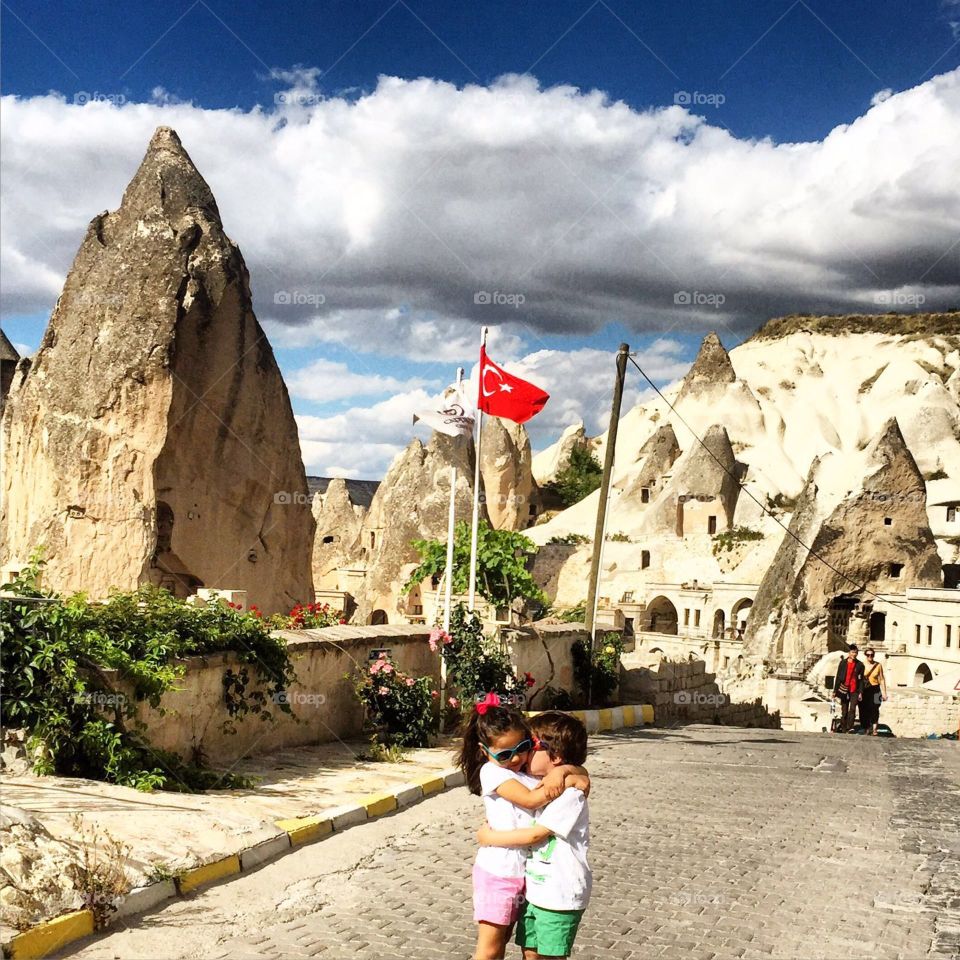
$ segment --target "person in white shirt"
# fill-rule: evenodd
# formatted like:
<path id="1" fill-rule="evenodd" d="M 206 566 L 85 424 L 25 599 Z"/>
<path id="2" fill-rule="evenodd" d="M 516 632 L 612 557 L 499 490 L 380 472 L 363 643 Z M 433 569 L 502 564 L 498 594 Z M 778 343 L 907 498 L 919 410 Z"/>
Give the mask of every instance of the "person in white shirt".
<path id="1" fill-rule="evenodd" d="M 463 739 L 459 760 L 469 789 L 483 798 L 487 822 L 499 830 L 512 831 L 532 824 L 531 812 L 562 794 L 568 782 L 589 788 L 589 781 L 571 766 L 553 765 L 543 781 L 526 773 L 526 764 L 534 745 L 525 717 L 514 707 L 502 705 L 497 694 L 487 694 L 466 719 L 462 733 Z M 504 956 L 513 928 L 524 905 L 526 850 L 481 845 L 473 868 L 474 918 L 478 925 L 475 960 L 498 960 Z"/>
<path id="2" fill-rule="evenodd" d="M 478 832 L 479 843 L 515 850 L 531 845 L 532 849 L 526 862 L 526 904 L 517 924 L 517 943 L 522 947 L 524 960 L 552 957 L 564 958 L 570 955 L 583 914 L 591 895 L 592 875 L 587 856 L 589 845 L 589 810 L 585 792 L 569 785 L 559 798 L 555 799 L 536 815 L 533 825 L 506 831 L 497 829 L 490 822 Z M 584 725 L 575 718 L 556 711 L 549 711 L 533 718 L 530 725 L 534 736 L 535 751 L 528 764 L 529 773 L 543 775 L 570 765 L 581 768 L 587 753 L 587 734 Z"/>

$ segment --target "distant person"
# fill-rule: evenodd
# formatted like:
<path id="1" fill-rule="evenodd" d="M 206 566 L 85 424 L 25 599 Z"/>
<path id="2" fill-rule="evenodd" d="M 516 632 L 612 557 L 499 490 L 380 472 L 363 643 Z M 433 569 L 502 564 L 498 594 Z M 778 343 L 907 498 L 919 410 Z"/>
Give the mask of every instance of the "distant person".
<path id="1" fill-rule="evenodd" d="M 834 698 L 841 702 L 842 712 L 840 727 L 840 733 L 851 733 L 855 724 L 857 707 L 860 701 L 863 688 L 864 665 L 858 658 L 858 648 L 856 644 L 849 644 L 846 658 L 842 659 L 839 664 L 834 684 Z"/>
<path id="2" fill-rule="evenodd" d="M 887 688 L 882 664 L 875 659 L 875 649 L 867 647 L 864 653 L 867 663 L 864 669 L 864 679 L 863 690 L 859 710 L 861 728 L 871 735 L 877 735 L 880 706 L 882 701 L 887 700 Z"/>

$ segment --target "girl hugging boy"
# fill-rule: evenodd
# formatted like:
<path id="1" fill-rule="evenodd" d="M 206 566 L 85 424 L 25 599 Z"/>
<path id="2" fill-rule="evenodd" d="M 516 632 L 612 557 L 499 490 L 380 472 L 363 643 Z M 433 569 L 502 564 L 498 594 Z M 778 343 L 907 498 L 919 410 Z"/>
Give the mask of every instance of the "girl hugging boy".
<path id="1" fill-rule="evenodd" d="M 475 960 L 503 959 L 515 923 L 519 920 L 518 939 L 526 958 L 568 956 L 589 892 L 589 868 L 586 863 L 587 815 L 585 793 L 589 791 L 589 777 L 581 765 L 586 755 L 586 731 L 578 720 L 557 712 L 538 715 L 529 726 L 521 712 L 501 703 L 496 694 L 488 694 L 466 720 L 459 760 L 470 790 L 483 798 L 487 823 L 478 836 L 481 845 L 473 868 L 474 918 L 478 925 Z M 529 845 L 536 845 L 530 860 Z M 543 809 L 535 822 L 533 814 Z M 540 896 L 531 897 L 535 887 Z"/>

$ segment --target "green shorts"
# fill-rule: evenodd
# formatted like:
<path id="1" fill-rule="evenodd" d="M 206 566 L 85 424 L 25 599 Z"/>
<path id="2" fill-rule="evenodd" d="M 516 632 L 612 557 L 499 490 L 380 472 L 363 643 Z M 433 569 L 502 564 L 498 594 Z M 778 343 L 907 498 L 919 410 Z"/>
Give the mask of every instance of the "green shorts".
<path id="1" fill-rule="evenodd" d="M 583 915 L 584 910 L 549 910 L 527 902 L 518 922 L 516 941 L 519 946 L 535 950 L 541 957 L 568 957 L 572 951 L 578 928 Z"/>

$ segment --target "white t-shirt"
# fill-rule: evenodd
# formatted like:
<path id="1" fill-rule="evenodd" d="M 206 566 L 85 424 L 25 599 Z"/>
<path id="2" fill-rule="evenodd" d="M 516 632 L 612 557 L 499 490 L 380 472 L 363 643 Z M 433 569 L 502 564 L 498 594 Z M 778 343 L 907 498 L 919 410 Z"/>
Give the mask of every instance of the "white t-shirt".
<path id="1" fill-rule="evenodd" d="M 537 778 L 499 766 L 488 760 L 481 768 L 480 775 L 481 791 L 488 825 L 495 830 L 511 830 L 528 827 L 533 823 L 532 813 L 515 805 L 497 794 L 498 787 L 508 780 L 516 780 L 529 789 L 535 789 L 540 782 Z M 480 846 L 475 864 L 490 874 L 501 877 L 523 877 L 528 848 L 512 848 Z"/>
<path id="2" fill-rule="evenodd" d="M 556 910 L 584 910 L 589 902 L 592 884 L 592 873 L 587 860 L 589 841 L 589 811 L 587 801 L 582 791 L 569 786 L 562 795 L 547 805 L 535 818 L 536 824 L 551 830 L 553 835 L 533 848 L 526 865 L 526 896 L 530 903 L 545 909 Z"/>

